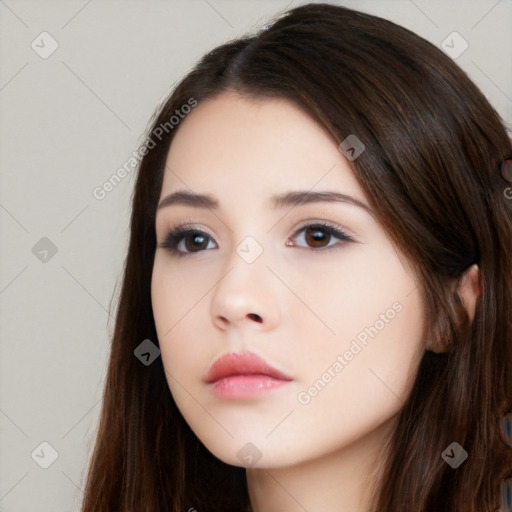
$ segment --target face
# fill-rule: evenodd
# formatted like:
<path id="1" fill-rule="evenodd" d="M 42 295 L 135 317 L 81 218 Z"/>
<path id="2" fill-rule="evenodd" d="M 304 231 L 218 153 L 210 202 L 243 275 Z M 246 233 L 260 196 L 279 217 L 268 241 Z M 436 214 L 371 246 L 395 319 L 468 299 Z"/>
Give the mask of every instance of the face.
<path id="1" fill-rule="evenodd" d="M 269 468 L 298 463 L 340 450 L 392 422 L 410 391 L 422 353 L 423 311 L 413 272 L 376 220 L 345 156 L 323 128 L 292 103 L 282 99 L 248 100 L 230 92 L 199 104 L 180 124 L 168 153 L 160 200 L 178 191 L 209 196 L 212 202 L 176 199 L 158 208 L 156 219 L 157 246 L 151 284 L 152 304 L 163 364 L 172 396 L 190 428 L 214 455 L 230 465 Z M 235 354 L 224 368 L 224 377 L 213 383 L 204 381 L 213 362 L 225 354 Z M 251 353 L 259 357 L 280 374 L 251 366 L 235 355 Z M 298 204 L 289 193 L 310 193 Z M 188 233 L 175 232 L 184 225 Z"/>

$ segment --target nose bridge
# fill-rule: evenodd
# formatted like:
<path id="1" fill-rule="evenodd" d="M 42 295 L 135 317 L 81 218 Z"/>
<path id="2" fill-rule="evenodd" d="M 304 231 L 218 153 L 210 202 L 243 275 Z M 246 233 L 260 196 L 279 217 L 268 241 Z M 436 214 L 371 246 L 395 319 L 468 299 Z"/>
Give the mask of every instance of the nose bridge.
<path id="1" fill-rule="evenodd" d="M 243 215 L 243 221 L 238 222 L 231 226 L 232 231 L 231 236 L 234 242 L 230 253 L 227 257 L 226 268 L 230 269 L 230 274 L 237 274 L 238 278 L 245 280 L 258 276 L 263 278 L 268 271 L 265 266 L 268 259 L 268 246 L 267 248 L 268 237 L 265 233 L 265 224 L 262 217 L 262 214 L 251 210 Z"/>
<path id="2" fill-rule="evenodd" d="M 263 244 L 253 235 L 246 235 L 232 249 L 226 261 L 226 270 L 215 286 L 211 306 L 213 319 L 216 324 L 225 327 L 229 324 L 236 324 L 240 322 L 253 320 L 268 328 L 275 324 L 279 315 L 275 286 L 272 273 L 267 269 L 268 254 Z"/>

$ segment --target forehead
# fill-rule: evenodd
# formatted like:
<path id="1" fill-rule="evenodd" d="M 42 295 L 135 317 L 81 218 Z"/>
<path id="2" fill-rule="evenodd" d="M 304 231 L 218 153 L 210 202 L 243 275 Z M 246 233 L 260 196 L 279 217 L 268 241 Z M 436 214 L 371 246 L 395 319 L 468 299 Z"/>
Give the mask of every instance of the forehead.
<path id="1" fill-rule="evenodd" d="M 291 101 L 279 98 L 255 100 L 242 97 L 234 93 L 225 93 L 200 103 L 179 125 L 168 152 L 162 190 L 162 195 L 178 189 L 188 188 L 196 192 L 208 191 L 219 196 L 235 193 L 245 195 L 249 201 L 257 192 L 266 193 L 295 189 L 332 188 L 364 198 L 349 163 L 339 150 L 336 143 L 324 128 Z"/>

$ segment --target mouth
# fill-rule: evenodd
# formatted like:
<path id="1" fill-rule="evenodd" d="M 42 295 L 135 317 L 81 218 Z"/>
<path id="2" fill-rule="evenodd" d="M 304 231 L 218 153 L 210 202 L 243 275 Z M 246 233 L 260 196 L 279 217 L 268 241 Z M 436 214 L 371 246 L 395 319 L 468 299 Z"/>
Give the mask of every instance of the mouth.
<path id="1" fill-rule="evenodd" d="M 292 378 L 275 368 L 258 356 L 250 352 L 245 352 L 241 354 L 233 353 L 225 354 L 214 362 L 210 367 L 205 379 L 209 389 L 217 397 L 229 399 L 245 398 L 265 394 L 292 381 Z"/>

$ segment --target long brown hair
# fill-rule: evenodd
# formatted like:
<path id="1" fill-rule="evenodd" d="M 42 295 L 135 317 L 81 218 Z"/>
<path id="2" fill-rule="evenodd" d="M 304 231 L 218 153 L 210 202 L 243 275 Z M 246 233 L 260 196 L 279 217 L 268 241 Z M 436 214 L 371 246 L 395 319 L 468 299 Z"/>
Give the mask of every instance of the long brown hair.
<path id="1" fill-rule="evenodd" d="M 277 16 L 267 28 L 212 49 L 179 83 L 154 116 L 147 133 L 148 150 L 138 168 L 131 217 L 131 231 L 113 337 L 98 433 L 88 472 L 82 512 L 250 511 L 244 468 L 227 465 L 212 455 L 195 436 L 181 415 L 168 388 L 161 357 L 147 367 L 134 356 L 134 350 L 146 338 L 158 345 L 150 295 L 150 284 L 156 243 L 155 212 L 161 189 L 165 160 L 174 134 L 180 127 L 168 124 L 173 113 L 192 101 L 202 102 L 228 90 L 250 98 L 288 98 L 324 126 L 337 144 L 353 133 L 364 143 L 366 149 L 351 166 L 382 226 L 411 263 L 417 275 L 426 317 L 425 350 L 412 391 L 400 412 L 381 480 L 375 489 L 374 506 L 380 512 L 494 512 L 499 506 L 499 483 L 512 472 L 512 451 L 501 441 L 497 427 L 499 416 L 512 408 L 512 202 L 504 193 L 507 183 L 499 173 L 499 163 L 512 153 L 512 146 L 501 118 L 463 71 L 438 48 L 412 32 L 386 20 L 331 4 L 306 4 Z M 479 265 L 482 291 L 471 323 L 454 287 L 468 266 Z M 467 460 L 455 470 L 440 455 L 454 441 L 469 454 Z"/>

